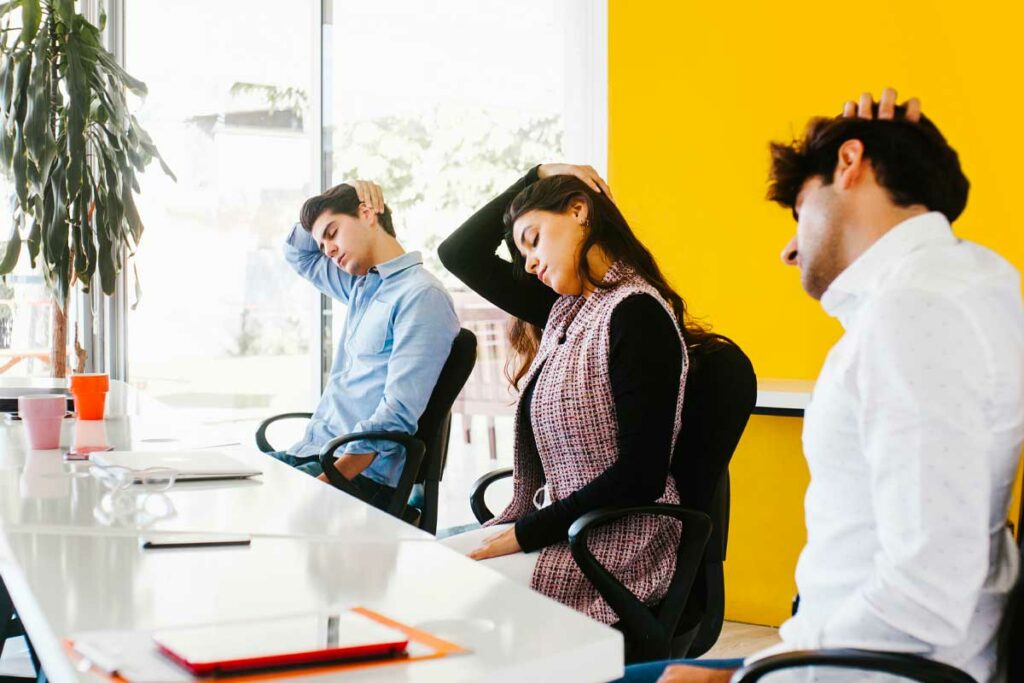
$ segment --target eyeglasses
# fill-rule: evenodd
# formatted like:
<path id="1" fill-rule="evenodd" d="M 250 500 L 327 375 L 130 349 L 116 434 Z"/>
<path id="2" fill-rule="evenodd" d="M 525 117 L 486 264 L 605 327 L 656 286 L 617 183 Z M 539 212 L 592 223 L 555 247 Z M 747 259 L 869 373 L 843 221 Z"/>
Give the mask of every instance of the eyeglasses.
<path id="1" fill-rule="evenodd" d="M 169 490 L 175 483 L 178 472 L 171 468 L 154 467 L 139 470 L 118 466 L 106 466 L 92 465 L 89 469 L 89 474 L 98 480 L 109 490 L 113 493 L 136 489 L 148 492 L 161 492 Z"/>
<path id="2" fill-rule="evenodd" d="M 125 526 L 139 528 L 146 528 L 161 520 L 176 516 L 176 509 L 170 497 L 163 492 L 136 491 L 128 490 L 107 491 L 95 505 L 93 511 L 94 519 L 106 526 Z"/>

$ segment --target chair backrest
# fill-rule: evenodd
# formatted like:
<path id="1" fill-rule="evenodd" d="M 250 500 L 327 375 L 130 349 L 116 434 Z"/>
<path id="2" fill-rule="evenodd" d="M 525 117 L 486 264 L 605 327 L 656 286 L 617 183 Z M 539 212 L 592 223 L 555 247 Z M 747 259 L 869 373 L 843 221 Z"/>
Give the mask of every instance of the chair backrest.
<path id="1" fill-rule="evenodd" d="M 1010 595 L 1000 628 L 999 657 L 1000 666 L 1005 669 L 1006 675 L 1002 680 L 1011 681 L 1024 681 L 1024 571 L 1018 578 L 1015 588 Z M 1017 527 L 1018 549 L 1021 556 L 1022 566 L 1024 566 L 1024 534 L 1021 525 L 1024 520 L 1024 499 L 1021 503 L 1021 514 L 1018 518 Z"/>
<path id="2" fill-rule="evenodd" d="M 688 373 L 682 417 L 682 425 L 671 467 L 679 492 L 681 505 L 711 515 L 716 525 L 714 499 L 735 449 L 756 403 L 757 381 L 752 364 L 741 348 L 730 341 L 715 344 L 706 349 L 691 351 L 691 367 Z"/>
<path id="3" fill-rule="evenodd" d="M 673 644 L 673 656 L 700 656 L 717 641 L 724 616 L 724 583 L 722 569 L 728 537 L 730 498 L 728 466 L 756 403 L 757 379 L 751 362 L 739 346 L 727 340 L 691 352 L 691 365 L 687 379 L 681 429 L 671 468 L 679 493 L 681 506 L 707 513 L 712 520 L 712 533 L 705 551 L 704 562 L 694 582 L 683 614 L 676 628 L 677 642 Z"/>
<path id="4" fill-rule="evenodd" d="M 452 407 L 473 369 L 476 359 L 477 340 L 475 335 L 467 329 L 460 329 L 426 407 L 418 422 L 416 437 L 423 441 L 426 447 L 424 462 L 416 479 L 417 483 L 440 481 L 446 462 L 447 450 Z"/>

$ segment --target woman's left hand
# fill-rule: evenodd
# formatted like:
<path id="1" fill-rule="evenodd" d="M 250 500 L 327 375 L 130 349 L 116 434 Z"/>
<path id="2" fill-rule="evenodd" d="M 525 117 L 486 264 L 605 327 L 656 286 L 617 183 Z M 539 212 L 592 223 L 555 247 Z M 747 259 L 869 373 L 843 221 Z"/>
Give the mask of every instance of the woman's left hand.
<path id="1" fill-rule="evenodd" d="M 480 546 L 469 553 L 468 557 L 475 560 L 482 560 L 511 554 L 523 551 L 522 550 L 515 535 L 515 526 L 510 527 L 486 538 Z"/>

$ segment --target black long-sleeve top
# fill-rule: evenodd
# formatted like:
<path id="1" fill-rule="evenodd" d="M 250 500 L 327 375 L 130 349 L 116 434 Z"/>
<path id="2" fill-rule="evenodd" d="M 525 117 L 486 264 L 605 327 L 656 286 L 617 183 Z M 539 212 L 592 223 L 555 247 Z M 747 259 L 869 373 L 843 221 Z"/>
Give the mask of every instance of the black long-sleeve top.
<path id="1" fill-rule="evenodd" d="M 527 553 L 567 539 L 568 527 L 582 514 L 603 507 L 651 503 L 663 494 L 669 469 L 682 362 L 681 342 L 671 317 L 654 297 L 644 293 L 625 298 L 614 310 L 610 322 L 609 372 L 618 426 L 618 459 L 607 470 L 570 495 L 519 519 L 514 527 L 519 546 Z M 517 193 L 538 179 L 536 168 L 478 211 L 438 247 L 442 263 L 473 290 L 508 313 L 543 329 L 558 295 L 536 278 L 513 272 L 517 267 L 496 254 L 504 235 L 503 213 Z M 533 390 L 533 381 L 523 393 L 522 428 L 533 446 L 533 431 L 529 411 Z"/>

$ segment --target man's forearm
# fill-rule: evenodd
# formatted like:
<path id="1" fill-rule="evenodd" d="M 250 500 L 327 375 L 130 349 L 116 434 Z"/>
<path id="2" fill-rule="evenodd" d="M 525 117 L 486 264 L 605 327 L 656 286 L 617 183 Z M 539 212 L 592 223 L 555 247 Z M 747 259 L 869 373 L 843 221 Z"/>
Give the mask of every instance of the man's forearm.
<path id="1" fill-rule="evenodd" d="M 335 467 L 345 478 L 350 480 L 363 472 L 372 462 L 377 453 L 347 453 L 340 456 L 335 463 Z"/>

